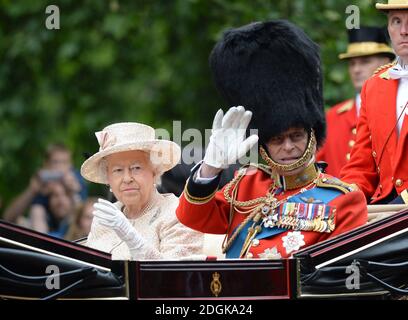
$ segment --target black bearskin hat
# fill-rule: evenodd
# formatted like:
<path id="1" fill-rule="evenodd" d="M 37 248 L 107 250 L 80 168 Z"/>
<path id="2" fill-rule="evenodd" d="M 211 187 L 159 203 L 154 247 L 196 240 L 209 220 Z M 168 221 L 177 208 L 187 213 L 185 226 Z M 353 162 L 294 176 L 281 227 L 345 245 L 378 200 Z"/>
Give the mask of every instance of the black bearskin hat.
<path id="1" fill-rule="evenodd" d="M 307 129 L 314 128 L 318 147 L 322 144 L 325 137 L 326 127 L 322 91 L 322 80 L 320 54 L 319 47 L 300 28 L 285 20 L 275 20 L 266 22 L 257 22 L 234 29 L 225 32 L 222 39 L 216 44 L 210 55 L 209 61 L 216 87 L 228 105 L 228 107 L 241 105 L 253 112 L 250 128 L 258 129 L 259 141 L 262 145 L 267 143 L 271 137 L 278 135 L 291 127 L 303 127 Z"/>

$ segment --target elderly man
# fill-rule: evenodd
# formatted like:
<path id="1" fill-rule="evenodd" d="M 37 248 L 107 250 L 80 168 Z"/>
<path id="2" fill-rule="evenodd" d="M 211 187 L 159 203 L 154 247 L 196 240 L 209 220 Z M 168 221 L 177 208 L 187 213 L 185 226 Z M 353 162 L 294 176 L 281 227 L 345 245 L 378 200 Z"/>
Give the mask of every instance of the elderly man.
<path id="1" fill-rule="evenodd" d="M 256 258 L 273 259 L 289 257 L 300 249 L 352 229 L 367 222 L 367 211 L 364 195 L 341 181 L 323 173 L 315 163 L 316 146 L 322 143 L 325 133 L 319 48 L 302 30 L 285 20 L 258 22 L 227 31 L 211 52 L 210 62 L 217 88 L 227 102 L 232 107 L 224 114 L 220 109 L 215 116 L 210 141 L 202 164 L 194 169 L 180 198 L 177 216 L 182 223 L 192 228 L 206 233 L 227 234 L 223 249 L 227 258 Z M 240 169 L 234 179 L 221 190 L 217 192 L 221 172 L 259 142 L 259 154 L 267 164 L 249 164 Z M 245 139 L 245 132 L 248 126 L 259 131 Z"/>
<path id="2" fill-rule="evenodd" d="M 355 143 L 357 121 L 361 105 L 361 101 L 360 92 L 365 81 L 370 78 L 375 71 L 381 66 L 391 62 L 395 57 L 392 48 L 388 46 L 386 35 L 384 28 L 368 26 L 362 26 L 358 29 L 352 29 L 348 31 L 349 44 L 347 48 L 347 52 L 339 54 L 339 58 L 348 62 L 348 69 L 350 78 L 356 93 L 355 98 L 341 102 L 330 108 L 326 114 L 327 126 L 327 137 L 325 143 L 319 150 L 317 154 L 317 160 L 326 162 L 328 166 L 325 172 L 334 176 L 339 176 L 340 171 L 350 158 L 350 152 Z"/>
<path id="3" fill-rule="evenodd" d="M 400 202 L 408 203 L 408 196 L 407 192 L 408 184 L 408 122 L 407 118 L 408 104 L 408 0 L 389 0 L 387 4 L 376 3 L 376 8 L 386 13 L 388 17 L 388 29 L 393 47 L 397 55 L 397 59 L 394 64 L 386 65 L 378 70 L 375 75 L 368 80 L 363 87 L 361 95 L 362 102 L 357 131 L 356 143 L 351 153 L 350 162 L 341 170 L 341 178 L 347 182 L 356 184 L 364 193 L 368 201 L 373 204 L 395 202 Z"/>

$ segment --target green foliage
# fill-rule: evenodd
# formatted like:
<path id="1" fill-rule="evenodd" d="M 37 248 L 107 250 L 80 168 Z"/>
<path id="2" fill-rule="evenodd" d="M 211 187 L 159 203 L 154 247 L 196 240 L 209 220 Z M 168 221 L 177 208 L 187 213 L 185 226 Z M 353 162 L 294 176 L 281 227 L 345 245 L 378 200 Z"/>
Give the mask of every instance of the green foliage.
<path id="1" fill-rule="evenodd" d="M 276 0 L 272 1 L 258 0 L 168 0 L 110 1 L 90 0 L 82 1 L 64 0 L 52 1 L 60 10 L 60 30 L 48 30 L 45 26 L 47 1 L 43 0 L 1 0 L 0 5 L 0 58 L 0 135 L 0 195 L 7 204 L 11 198 L 24 189 L 31 175 L 41 163 L 46 144 L 58 140 L 66 142 L 73 151 L 77 168 L 83 161 L 85 152 L 93 153 L 98 149 L 94 133 L 110 123 L 121 121 L 141 121 L 156 127 L 171 129 L 173 120 L 182 120 L 183 129 L 194 127 L 202 129 L 210 126 L 213 115 L 219 107 L 224 107 L 212 84 L 208 64 L 208 56 L 215 42 L 226 28 L 235 27 L 258 20 L 285 18 L 299 25 L 317 42 L 321 45 L 325 76 L 325 97 L 327 106 L 353 95 L 344 62 L 339 61 L 337 55 L 346 49 L 345 9 L 349 2 L 344 0 Z M 385 24 L 385 17 L 374 9 L 375 1 L 361 0 L 353 3 L 361 9 L 361 24 Z"/>

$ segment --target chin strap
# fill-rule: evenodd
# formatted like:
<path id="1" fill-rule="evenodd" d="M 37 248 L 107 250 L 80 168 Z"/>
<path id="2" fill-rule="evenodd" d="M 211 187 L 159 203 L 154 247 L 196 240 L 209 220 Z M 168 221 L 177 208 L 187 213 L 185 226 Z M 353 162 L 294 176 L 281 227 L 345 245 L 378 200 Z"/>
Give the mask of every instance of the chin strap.
<path id="1" fill-rule="evenodd" d="M 312 130 L 311 128 L 309 141 L 307 147 L 302 156 L 302 157 L 295 162 L 291 164 L 286 165 L 280 164 L 276 162 L 270 158 L 266 150 L 260 145 L 260 154 L 262 158 L 268 165 L 272 170 L 276 170 L 282 172 L 287 172 L 292 171 L 299 168 L 303 166 L 312 158 L 313 154 L 314 147 L 316 146 L 316 140 L 313 128 Z"/>

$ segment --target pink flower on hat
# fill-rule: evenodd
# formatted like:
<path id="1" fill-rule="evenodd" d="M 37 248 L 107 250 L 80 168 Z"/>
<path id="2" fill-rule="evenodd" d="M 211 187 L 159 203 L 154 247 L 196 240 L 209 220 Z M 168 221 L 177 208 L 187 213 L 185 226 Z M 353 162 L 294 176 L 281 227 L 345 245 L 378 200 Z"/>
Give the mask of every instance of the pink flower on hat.
<path id="1" fill-rule="evenodd" d="M 99 131 L 101 132 L 96 132 L 95 134 L 98 140 L 98 142 L 100 146 L 100 151 L 105 150 L 107 147 L 114 146 L 116 142 L 116 137 L 112 135 L 108 134 L 110 133 L 105 131 Z"/>

